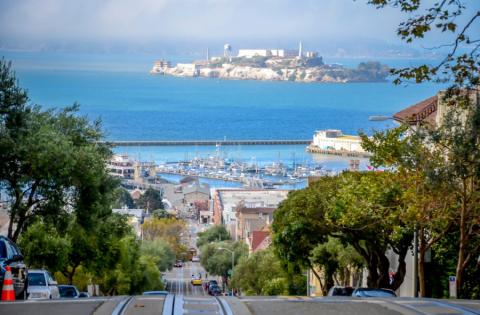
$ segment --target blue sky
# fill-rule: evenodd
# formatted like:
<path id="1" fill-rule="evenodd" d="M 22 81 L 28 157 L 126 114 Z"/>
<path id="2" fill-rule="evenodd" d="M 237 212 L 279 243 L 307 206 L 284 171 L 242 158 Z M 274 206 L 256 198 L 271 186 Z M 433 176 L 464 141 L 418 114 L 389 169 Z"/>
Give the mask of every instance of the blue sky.
<path id="1" fill-rule="evenodd" d="M 379 10 L 366 4 L 367 0 L 166 0 L 84 0 L 80 1 L 58 0 L 0 0 L 0 48 L 8 49 L 14 47 L 20 48 L 65 47 L 75 49 L 79 47 L 97 45 L 101 46 L 136 47 L 160 47 L 162 43 L 170 45 L 190 43 L 220 46 L 220 43 L 229 42 L 235 47 L 239 45 L 291 45 L 302 40 L 313 48 L 328 44 L 348 47 L 354 45 L 373 46 L 380 45 L 386 49 L 391 45 L 399 45 L 400 41 L 394 33 L 399 22 L 406 18 L 397 9 L 389 8 Z M 426 40 L 427 44 L 440 44 L 437 37 L 432 36 Z M 464 0 L 472 6 L 480 7 L 480 0 Z"/>

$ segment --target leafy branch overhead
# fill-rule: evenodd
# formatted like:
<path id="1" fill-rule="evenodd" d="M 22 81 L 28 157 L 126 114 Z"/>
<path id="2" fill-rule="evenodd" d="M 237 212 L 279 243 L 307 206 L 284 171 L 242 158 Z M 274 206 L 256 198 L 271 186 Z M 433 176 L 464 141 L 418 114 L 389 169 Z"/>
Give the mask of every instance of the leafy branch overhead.
<path id="1" fill-rule="evenodd" d="M 479 32 L 480 10 L 478 6 L 471 10 L 464 1 L 456 0 L 442 0 L 435 3 L 430 7 L 424 7 L 421 0 L 369 0 L 368 3 L 380 9 L 389 6 L 399 9 L 410 16 L 406 21 L 400 23 L 397 29 L 397 34 L 403 41 L 410 43 L 423 38 L 429 33 L 444 33 L 450 40 L 436 47 L 429 48 L 433 50 L 447 49 L 446 54 L 438 64 L 431 66 L 426 64 L 415 67 L 393 69 L 392 74 L 396 75 L 395 83 L 398 84 L 405 80 L 413 80 L 418 83 L 429 81 L 446 82 L 453 82 L 455 86 L 472 87 L 479 84 L 480 60 L 480 37 Z M 474 0 L 471 5 L 475 6 Z"/>

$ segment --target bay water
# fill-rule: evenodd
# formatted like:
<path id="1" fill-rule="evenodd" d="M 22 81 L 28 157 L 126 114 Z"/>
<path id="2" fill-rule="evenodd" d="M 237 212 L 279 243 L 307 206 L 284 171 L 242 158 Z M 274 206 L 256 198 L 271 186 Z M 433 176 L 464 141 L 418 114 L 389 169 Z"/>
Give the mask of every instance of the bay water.
<path id="1" fill-rule="evenodd" d="M 183 140 L 282 139 L 311 139 L 316 130 L 327 129 L 340 129 L 347 134 L 357 134 L 360 129 L 367 133 L 395 126 L 394 121 L 374 122 L 367 120 L 372 115 L 390 115 L 437 93 L 441 86 L 432 84 L 394 86 L 391 82 L 335 84 L 226 80 L 199 78 L 182 78 L 152 75 L 148 72 L 155 58 L 148 55 L 111 55 L 0 51 L 0 55 L 12 61 L 21 86 L 27 89 L 32 102 L 48 108 L 60 108 L 79 102 L 80 113 L 92 119 L 101 118 L 107 140 Z M 261 165 L 279 161 L 289 164 L 298 163 L 318 163 L 329 169 L 343 169 L 348 167 L 348 159 L 308 154 L 303 146 L 280 145 L 276 146 L 227 146 L 221 148 L 222 155 L 228 158 L 244 161 L 255 161 Z M 163 163 L 209 156 L 218 149 L 214 146 L 170 146 L 166 147 L 118 147 L 114 151 L 128 153 L 139 159 Z M 387 60 L 382 62 L 399 66 L 423 62 L 418 60 Z M 175 62 L 186 62 L 188 57 L 166 57 Z M 345 60 L 346 65 L 364 60 Z M 361 168 L 367 167 L 369 161 L 362 161 Z"/>

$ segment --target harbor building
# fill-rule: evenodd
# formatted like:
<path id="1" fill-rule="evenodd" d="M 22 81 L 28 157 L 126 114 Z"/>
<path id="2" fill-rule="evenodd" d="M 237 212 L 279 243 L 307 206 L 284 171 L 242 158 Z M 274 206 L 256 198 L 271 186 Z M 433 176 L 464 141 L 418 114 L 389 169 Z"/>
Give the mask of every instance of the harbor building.
<path id="1" fill-rule="evenodd" d="M 320 151 L 332 151 L 345 152 L 362 153 L 366 153 L 361 144 L 361 138 L 358 136 L 344 135 L 341 130 L 331 129 L 327 130 L 322 130 L 316 131 L 313 137 L 313 141 L 309 147 L 307 147 L 307 151 L 314 153 L 323 153 Z"/>
<path id="2" fill-rule="evenodd" d="M 110 175 L 116 177 L 123 179 L 133 179 L 135 171 L 134 162 L 129 159 L 128 155 L 124 154 L 120 154 L 118 155 L 114 155 L 107 163 L 107 168 Z"/>

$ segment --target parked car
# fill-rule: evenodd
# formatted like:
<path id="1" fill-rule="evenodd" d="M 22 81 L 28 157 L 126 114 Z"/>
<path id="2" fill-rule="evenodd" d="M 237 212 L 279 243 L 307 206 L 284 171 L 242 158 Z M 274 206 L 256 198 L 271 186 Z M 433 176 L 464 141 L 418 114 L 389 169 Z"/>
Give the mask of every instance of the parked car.
<path id="1" fill-rule="evenodd" d="M 27 293 L 28 299 L 56 299 L 60 298 L 59 287 L 58 289 L 57 283 L 47 270 L 41 269 L 34 270 L 29 270 L 27 278 L 28 280 L 28 284 Z"/>
<path id="2" fill-rule="evenodd" d="M 201 259 L 197 256 L 193 256 L 191 261 L 194 262 L 199 262 L 200 260 Z"/>
<path id="3" fill-rule="evenodd" d="M 90 296 L 91 295 L 87 292 L 80 292 L 79 294 L 79 298 L 89 298 Z"/>
<path id="4" fill-rule="evenodd" d="M 385 289 L 367 288 L 358 288 L 353 291 L 352 296 L 355 297 L 396 297 L 396 296 L 395 292 L 389 289 Z"/>
<path id="5" fill-rule="evenodd" d="M 80 297 L 80 293 L 77 288 L 73 285 L 58 285 L 59 295 L 60 293 L 60 298 L 78 298 Z"/>
<path id="6" fill-rule="evenodd" d="M 174 267 L 183 267 L 183 261 L 181 260 L 177 260 L 174 265 Z"/>
<path id="7" fill-rule="evenodd" d="M 169 294 L 169 292 L 167 291 L 146 291 L 141 294 L 143 295 L 148 295 L 165 296 Z"/>
<path id="8" fill-rule="evenodd" d="M 352 294 L 354 290 L 354 288 L 350 287 L 334 286 L 329 289 L 327 296 L 352 296 Z"/>
<path id="9" fill-rule="evenodd" d="M 211 286 L 209 290 L 209 294 L 213 296 L 219 296 L 223 295 L 221 288 L 218 286 Z"/>
<path id="10" fill-rule="evenodd" d="M 23 299 L 25 295 L 28 284 L 27 281 L 27 268 L 23 260 L 24 259 L 18 247 L 8 238 L 4 236 L 0 236 L 0 292 L 2 291 L 4 278 L 7 266 L 10 266 L 12 275 L 13 283 L 16 299 Z"/>
<path id="11" fill-rule="evenodd" d="M 220 290 L 221 293 L 222 289 L 216 284 L 210 284 L 207 291 L 208 291 L 209 294 L 212 295 L 213 291 Z"/>

